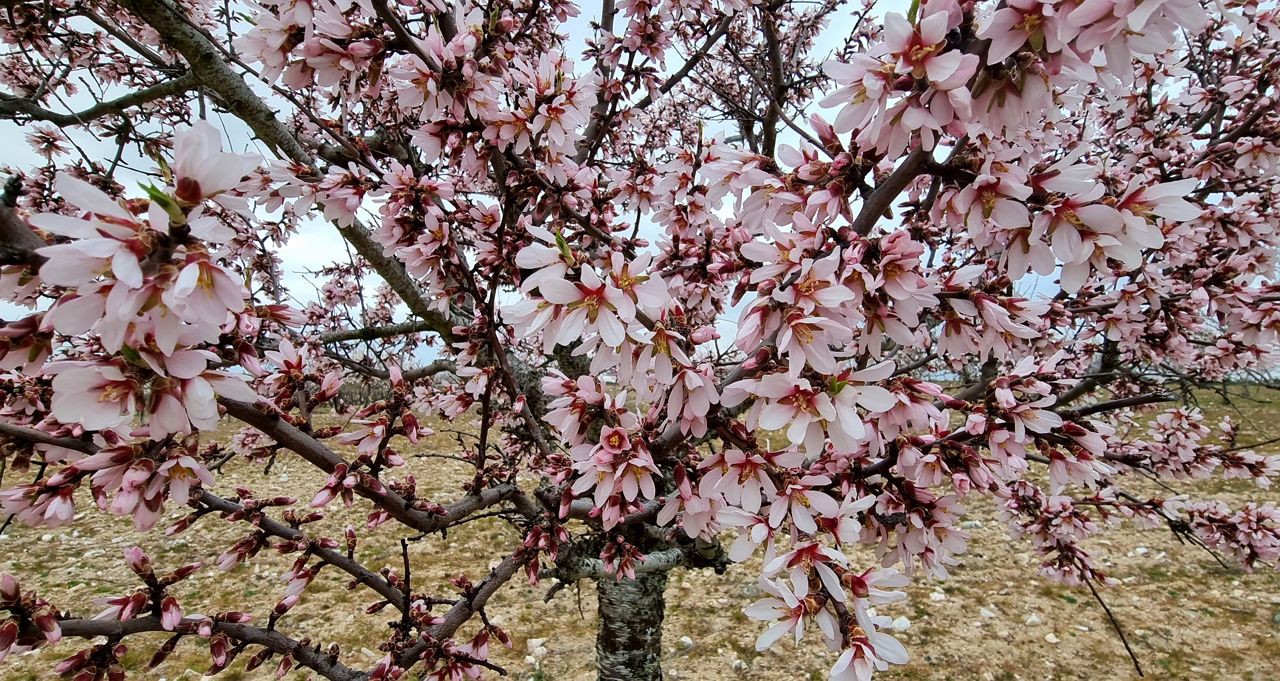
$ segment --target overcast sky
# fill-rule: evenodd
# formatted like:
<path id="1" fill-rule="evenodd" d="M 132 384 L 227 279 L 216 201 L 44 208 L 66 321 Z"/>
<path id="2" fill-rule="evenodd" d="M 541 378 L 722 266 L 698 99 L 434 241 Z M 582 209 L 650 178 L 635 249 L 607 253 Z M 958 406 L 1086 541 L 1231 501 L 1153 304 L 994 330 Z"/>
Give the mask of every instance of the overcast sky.
<path id="1" fill-rule="evenodd" d="M 283 282 L 295 299 L 305 304 L 315 299 L 315 284 L 306 273 L 334 262 L 346 260 L 346 250 L 340 237 L 330 224 L 318 219 L 309 221 L 291 240 L 281 254 L 284 264 Z M 28 168 L 40 165 L 44 162 L 22 139 L 29 130 L 9 121 L 0 123 L 0 137 L 10 140 L 7 166 L 14 168 Z M 248 127 L 232 116 L 211 112 L 211 121 L 225 130 L 225 147 L 242 152 L 255 152 L 269 158 L 270 153 L 254 141 Z M 856 17 L 853 6 L 861 4 L 855 2 L 834 17 L 816 42 L 814 56 L 824 56 L 830 53 L 849 32 Z M 569 35 L 568 55 L 578 60 L 590 31 L 590 22 L 598 20 L 600 9 L 597 4 L 584 7 L 582 13 L 565 24 L 564 29 Z M 110 138 L 98 139 L 81 130 L 73 130 L 74 139 L 87 155 L 100 159 L 111 159 L 115 152 L 115 144 Z M 877 20 L 887 11 L 905 12 L 909 4 L 906 0 L 880 0 L 872 11 Z M 125 170 L 117 174 L 133 196 L 141 193 L 132 188 L 142 179 L 138 174 Z M 27 312 L 8 303 L 0 302 L 0 317 L 12 319 L 24 316 Z M 155 165 L 150 159 L 138 158 L 134 153 L 126 153 L 125 162 L 135 168 L 150 169 Z M 729 313 L 721 332 L 730 342 L 735 332 L 736 313 Z M 88 96 L 78 96 L 65 102 L 73 109 L 81 109 L 94 103 Z M 780 141 L 798 146 L 798 137 L 784 125 L 779 134 Z M 660 232 L 647 219 L 640 233 L 655 242 Z M 682 66 L 678 54 L 668 56 L 667 71 L 671 72 Z M 272 97 L 266 87 L 251 79 L 250 83 L 270 101 Z M 591 68 L 589 63 L 579 62 L 579 73 Z M 106 97 L 120 96 L 120 92 L 107 92 Z M 288 110 L 288 105 L 281 101 L 281 110 Z M 823 111 L 814 104 L 809 111 Z"/>

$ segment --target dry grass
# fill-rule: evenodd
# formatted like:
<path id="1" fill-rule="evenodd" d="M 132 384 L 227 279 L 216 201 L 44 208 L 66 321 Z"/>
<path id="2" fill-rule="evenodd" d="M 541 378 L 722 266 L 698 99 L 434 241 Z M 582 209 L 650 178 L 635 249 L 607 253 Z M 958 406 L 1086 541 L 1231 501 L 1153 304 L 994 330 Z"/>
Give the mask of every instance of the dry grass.
<path id="1" fill-rule="evenodd" d="M 968 553 L 947 582 L 920 581 L 910 589 L 910 601 L 887 611 L 914 621 L 904 638 L 914 657 L 910 664 L 877 678 L 896 679 L 1123 679 L 1135 677 L 1122 646 L 1088 591 L 1055 586 L 1036 576 L 1034 556 L 1026 545 L 1008 540 L 984 500 L 974 499 L 965 526 L 973 535 Z M 1166 533 L 1119 527 L 1086 546 L 1122 584 L 1103 593 L 1129 635 L 1149 677 L 1179 679 L 1274 679 L 1280 652 L 1280 576 L 1274 570 L 1248 574 L 1221 568 L 1208 553 L 1179 543 Z M 24 585 L 81 617 L 96 613 L 91 598 L 131 591 L 137 584 L 120 559 L 123 547 L 141 545 L 161 570 L 197 560 L 209 562 L 249 528 L 208 516 L 193 530 L 173 538 L 134 532 L 128 520 L 109 516 L 89 507 L 87 496 L 79 500 L 82 515 L 74 525 L 56 530 L 13 527 L 1 539 L 0 571 L 16 574 Z M 812 635 L 800 651 L 785 643 L 762 655 L 752 645 L 760 628 L 740 613 L 757 595 L 753 580 L 757 564 L 733 566 L 725 576 L 679 570 L 671 577 L 665 630 L 666 668 L 672 679 L 822 679 L 833 660 Z M 541 601 L 548 587 L 512 581 L 488 608 L 493 620 L 515 636 L 513 650 L 495 650 L 494 660 L 520 679 L 564 680 L 593 678 L 594 588 L 588 583 L 562 591 L 549 605 Z M 348 591 L 341 573 L 326 569 L 280 628 L 291 636 L 341 644 L 345 663 L 364 668 L 381 656 L 373 649 L 384 636 L 383 616 L 363 616 L 368 591 Z M 498 519 L 485 519 L 411 544 L 415 585 L 450 594 L 449 578 L 461 573 L 480 580 L 491 564 L 518 544 L 518 533 Z M 270 553 L 225 574 L 210 566 L 182 584 L 178 593 L 186 611 L 250 610 L 261 620 L 283 591 L 282 573 L 293 558 Z M 263 495 L 286 494 L 308 499 L 324 477 L 297 459 L 284 457 L 264 476 L 259 465 L 229 464 L 215 491 L 228 496 L 241 483 Z M 1246 425 L 1245 442 L 1280 435 L 1280 411 L 1264 402 L 1238 401 L 1232 406 L 1207 397 L 1203 405 L 1212 416 L 1230 411 Z M 53 678 L 52 663 L 78 649 L 79 642 L 66 642 L 3 662 L 0 678 L 13 680 Z M 445 500 L 454 498 L 467 472 L 451 461 L 414 458 L 409 465 L 430 492 Z M 139 678 L 198 678 L 209 663 L 204 645 L 192 638 L 155 672 L 142 672 Z M 399 536 L 391 525 L 364 537 L 357 556 L 372 567 L 400 565 Z M 1280 500 L 1280 495 L 1244 483 L 1177 484 L 1181 492 L 1238 503 L 1247 499 Z M 329 517 L 308 529 L 338 537 L 345 525 L 363 521 L 362 505 L 347 510 L 334 503 Z M 164 636 L 130 638 L 129 666 L 140 670 Z M 244 656 L 222 678 L 270 678 L 266 672 L 244 673 Z M 530 665 L 528 639 L 545 639 L 545 654 Z M 442 435 L 425 446 L 452 452 L 458 446 Z"/>

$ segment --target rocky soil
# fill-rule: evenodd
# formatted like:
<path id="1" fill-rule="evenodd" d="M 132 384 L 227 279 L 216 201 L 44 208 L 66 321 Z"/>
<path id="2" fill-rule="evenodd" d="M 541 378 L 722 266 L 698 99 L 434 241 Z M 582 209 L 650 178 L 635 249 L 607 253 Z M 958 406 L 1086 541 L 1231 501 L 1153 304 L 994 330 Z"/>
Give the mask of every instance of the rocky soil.
<path id="1" fill-rule="evenodd" d="M 902 637 L 914 658 L 877 679 L 1130 679 L 1136 674 L 1115 632 L 1088 590 L 1055 586 L 1036 575 L 1036 559 L 1026 544 L 1009 540 L 984 501 L 975 498 L 964 526 L 972 535 L 970 549 L 946 581 L 918 581 L 910 590 L 910 600 L 884 612 L 912 620 Z M 1275 679 L 1280 658 L 1280 573 L 1265 568 L 1252 575 L 1221 567 L 1211 555 L 1163 533 L 1122 526 L 1086 546 L 1121 583 L 1102 592 L 1124 629 L 1149 679 Z M 181 585 L 178 595 L 187 613 L 247 609 L 261 622 L 284 590 L 280 576 L 293 558 L 265 552 L 249 564 L 224 573 L 211 565 L 215 557 L 248 531 L 248 526 L 206 516 L 196 529 L 173 537 L 133 531 L 130 521 L 96 511 L 86 493 L 78 502 L 78 522 L 57 530 L 11 527 L 0 539 L 0 568 L 57 605 L 83 617 L 97 613 L 92 598 L 131 592 L 138 584 L 121 560 L 122 549 L 135 544 L 145 548 L 160 571 L 199 559 L 209 566 Z M 799 648 L 785 643 L 762 655 L 753 649 L 760 628 L 741 613 L 757 595 L 755 565 L 741 565 L 723 575 L 679 570 L 671 577 L 665 630 L 666 668 L 671 679 L 821 679 L 835 658 L 812 635 Z M 505 586 L 487 609 L 493 621 L 512 632 L 513 649 L 496 649 L 492 660 L 506 668 L 513 679 L 593 680 L 594 586 L 588 582 L 560 591 L 548 605 L 542 601 L 551 584 L 532 586 L 520 579 Z M 386 631 L 362 611 L 372 601 L 364 590 L 349 591 L 339 572 L 326 569 L 279 627 L 286 633 L 324 643 L 339 642 L 346 664 L 362 669 L 382 655 L 374 649 Z M 461 573 L 479 581 L 492 563 L 519 544 L 518 534 L 500 519 L 488 518 L 410 544 L 415 585 L 430 585 L 437 594 L 450 595 L 449 579 Z M 226 496 L 243 483 L 262 495 L 286 494 L 309 500 L 324 477 L 296 458 L 282 457 L 265 476 L 261 464 L 230 463 L 215 491 Z M 53 679 L 52 665 L 85 644 L 69 641 L 4 661 L 0 680 Z M 197 679 L 209 665 L 206 647 L 192 637 L 158 670 L 138 674 L 138 679 Z M 443 500 L 454 498 L 466 472 L 457 463 L 439 459 L 412 459 L 411 468 Z M 1239 503 L 1247 499 L 1280 501 L 1280 492 L 1220 482 L 1175 485 L 1180 492 Z M 367 565 L 400 567 L 399 537 L 391 524 L 363 539 L 357 554 Z M 329 517 L 309 530 L 340 538 L 343 526 L 364 521 L 360 503 L 348 510 L 334 501 Z M 141 671 L 164 635 L 128 638 L 130 666 Z M 1247 405 L 1250 436 L 1262 439 L 1274 414 L 1270 406 Z M 243 672 L 245 655 L 220 679 L 272 678 L 270 672 Z M 458 444 L 440 434 L 423 451 L 454 452 Z"/>

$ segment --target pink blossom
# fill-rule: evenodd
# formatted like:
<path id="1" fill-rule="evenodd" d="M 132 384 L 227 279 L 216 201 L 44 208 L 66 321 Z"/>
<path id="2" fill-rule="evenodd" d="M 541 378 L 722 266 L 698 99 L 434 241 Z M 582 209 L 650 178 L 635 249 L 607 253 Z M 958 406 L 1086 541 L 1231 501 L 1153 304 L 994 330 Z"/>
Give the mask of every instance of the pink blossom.
<path id="1" fill-rule="evenodd" d="M 872 615 L 860 606 L 855 606 L 855 614 L 859 625 L 858 633 L 851 638 L 850 646 L 844 650 L 831 669 L 829 680 L 834 681 L 867 681 L 872 678 L 873 671 L 887 671 L 889 664 L 905 664 L 910 660 L 906 650 L 897 639 L 879 630 L 892 623 L 889 618 Z"/>
<path id="2" fill-rule="evenodd" d="M 186 321 L 191 323 L 219 327 L 223 324 L 228 312 L 239 312 L 244 309 L 244 292 L 242 284 L 235 279 L 222 267 L 206 259 L 193 258 L 182 268 L 172 288 L 166 290 L 165 303 Z"/>
<path id="3" fill-rule="evenodd" d="M 221 152 L 221 135 L 214 126 L 203 120 L 198 120 L 188 129 L 178 132 L 174 137 L 174 179 L 177 198 L 193 205 L 205 198 L 214 197 L 237 186 L 243 177 L 259 165 L 260 159 L 257 155 L 241 155 Z"/>
<path id="4" fill-rule="evenodd" d="M 185 505 L 189 497 L 189 491 L 194 486 L 214 486 L 213 476 L 203 464 L 188 456 L 181 455 L 169 459 L 157 469 L 157 474 L 163 478 L 169 489 L 169 497 L 172 502 L 179 505 Z"/>
<path id="5" fill-rule="evenodd" d="M 986 57 L 989 64 L 1000 63 L 1020 48 L 1029 40 L 1034 38 L 1043 42 L 1046 50 L 1056 52 L 1063 48 L 1057 40 L 1057 31 L 1053 30 L 1055 19 L 1052 5 L 1038 0 L 1010 0 L 1006 5 L 996 10 L 979 30 L 978 36 L 992 40 Z"/>
<path id="6" fill-rule="evenodd" d="M 793 633 L 797 643 L 802 639 L 804 631 L 804 622 L 808 613 L 804 598 L 808 593 L 795 594 L 784 585 L 761 578 L 759 585 L 761 589 L 771 596 L 757 601 L 743 611 L 752 619 L 773 622 L 758 638 L 755 645 L 757 651 L 765 651 L 788 633 Z"/>
<path id="7" fill-rule="evenodd" d="M 884 49 L 897 59 L 896 69 L 898 73 L 909 73 L 917 79 L 927 78 L 938 89 L 949 89 L 946 85 L 967 80 L 975 70 L 978 60 L 976 56 L 946 49 L 946 34 L 951 27 L 948 13 L 936 12 L 924 17 L 913 27 L 902 15 L 892 12 L 885 15 L 884 25 L 885 33 Z"/>
<path id="8" fill-rule="evenodd" d="M 53 383 L 54 395 L 51 405 L 54 416 L 66 423 L 77 423 L 89 430 L 99 430 L 122 426 L 136 414 L 141 388 L 139 382 L 124 372 L 121 367 L 113 364 L 96 365 L 92 364 L 67 365 L 47 367 L 46 372 L 55 372 Z"/>
<path id="9" fill-rule="evenodd" d="M 828 495 L 813 488 L 830 483 L 830 479 L 824 476 L 805 476 L 797 480 L 791 481 L 778 490 L 777 495 L 770 499 L 769 514 L 769 524 L 775 528 L 782 528 L 784 521 L 790 520 L 801 533 L 812 534 L 817 531 L 817 525 L 814 519 L 815 512 L 821 516 L 832 517 L 838 516 L 840 512 L 839 504 Z"/>
<path id="10" fill-rule="evenodd" d="M 580 283 L 572 283 L 564 279 L 548 279 L 540 284 L 539 291 L 544 299 L 552 304 L 565 306 L 568 314 L 555 321 L 560 333 L 555 337 L 558 343 L 567 343 L 578 338 L 587 330 L 597 330 L 606 344 L 616 347 L 626 338 L 627 325 L 634 320 L 635 305 L 633 300 L 610 282 L 602 281 L 591 267 L 582 270 Z"/>

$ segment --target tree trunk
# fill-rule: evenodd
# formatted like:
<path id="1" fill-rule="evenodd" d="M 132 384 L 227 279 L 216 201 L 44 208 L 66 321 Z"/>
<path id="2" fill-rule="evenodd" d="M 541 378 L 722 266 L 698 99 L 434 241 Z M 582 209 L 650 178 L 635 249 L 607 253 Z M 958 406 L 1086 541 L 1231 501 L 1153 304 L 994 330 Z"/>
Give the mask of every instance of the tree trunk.
<path id="1" fill-rule="evenodd" d="M 661 666 L 661 648 L 662 626 L 665 614 L 664 590 L 667 583 L 666 571 L 638 574 L 637 579 L 617 581 L 610 575 L 597 581 L 599 623 L 596 647 L 597 663 L 600 681 L 661 681 L 663 677 Z"/>

